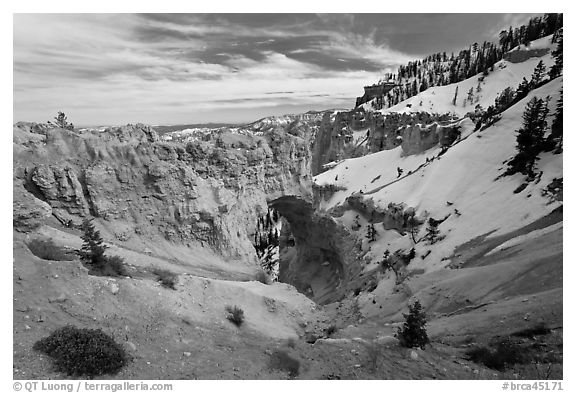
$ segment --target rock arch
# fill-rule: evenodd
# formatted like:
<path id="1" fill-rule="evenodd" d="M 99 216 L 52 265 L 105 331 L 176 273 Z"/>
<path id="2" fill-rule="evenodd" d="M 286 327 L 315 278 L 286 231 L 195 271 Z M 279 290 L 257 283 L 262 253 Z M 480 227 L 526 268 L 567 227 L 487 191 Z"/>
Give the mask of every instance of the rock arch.
<path id="1" fill-rule="evenodd" d="M 298 196 L 289 195 L 280 197 L 269 202 L 269 206 L 275 208 L 288 223 L 283 229 L 280 239 L 280 262 L 279 277 L 280 281 L 294 285 L 299 291 L 307 295 L 319 304 L 326 304 L 340 300 L 352 289 L 352 284 L 359 275 L 362 269 L 359 256 L 360 252 L 359 243 L 346 227 L 336 221 L 329 215 L 315 211 L 312 203 Z"/>

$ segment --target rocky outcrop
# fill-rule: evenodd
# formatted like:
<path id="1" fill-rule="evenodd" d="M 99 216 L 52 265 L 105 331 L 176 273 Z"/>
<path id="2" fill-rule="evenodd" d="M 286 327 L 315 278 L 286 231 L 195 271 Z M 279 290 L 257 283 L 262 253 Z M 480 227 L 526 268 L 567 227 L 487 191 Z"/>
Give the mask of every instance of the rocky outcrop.
<path id="1" fill-rule="evenodd" d="M 319 130 L 313 143 L 312 152 L 313 156 L 312 165 L 312 174 L 315 175 L 323 171 L 323 165 L 329 162 L 338 160 L 346 157 L 344 152 L 346 147 L 352 140 L 352 130 L 349 126 L 350 112 L 338 112 L 334 114 L 325 112 Z"/>
<path id="2" fill-rule="evenodd" d="M 325 304 L 340 300 L 350 291 L 354 289 L 352 285 L 360 273 L 362 268 L 360 261 L 360 246 L 355 237 L 350 233 L 346 227 L 339 223 L 327 214 L 316 212 L 311 203 L 301 198 L 290 196 L 285 196 L 270 202 L 270 206 L 277 210 L 290 225 L 283 225 L 280 240 L 280 264 L 279 275 L 280 281 L 292 284 L 301 292 L 307 295 L 320 304 Z"/>
<path id="3" fill-rule="evenodd" d="M 367 122 L 370 127 L 370 135 L 369 144 L 371 153 L 395 148 L 401 144 L 403 153 L 407 155 L 420 153 L 438 144 L 441 140 L 445 142 L 445 135 L 449 133 L 448 129 L 452 128 L 451 123 L 452 119 L 450 115 L 436 115 L 422 112 L 412 113 L 392 113 L 384 115 L 377 112 L 367 115 Z"/>
<path id="4" fill-rule="evenodd" d="M 14 130 L 21 131 L 21 132 L 38 134 L 45 135 L 50 128 L 47 124 L 38 123 L 30 122 L 19 122 L 15 124 L 14 125 Z"/>
<path id="5" fill-rule="evenodd" d="M 22 182 L 15 178 L 13 185 L 13 228 L 21 232 L 29 232 L 41 226 L 52 214 L 52 210 L 49 204 L 37 198 L 32 194 L 24 189 Z"/>
<path id="6" fill-rule="evenodd" d="M 186 144 L 161 141 L 151 127 L 139 124 L 111 128 L 105 131 L 72 132 L 53 128 L 46 132 L 45 143 L 23 145 L 14 140 L 14 174 L 25 187 L 37 209 L 25 214 L 16 213 L 25 209 L 15 203 L 15 226 L 30 227 L 26 222 L 44 216 L 39 213 L 49 208 L 51 214 L 65 224 L 78 224 L 84 217 L 93 216 L 107 222 L 106 227 L 113 231 L 118 227 L 117 239 L 128 240 L 135 235 L 153 240 L 157 237 L 184 244 L 193 242 L 211 248 L 228 258 L 252 264 L 257 259 L 251 243 L 257 217 L 267 210 L 267 201 L 286 194 L 311 195 L 310 158 L 310 130 L 302 130 L 300 137 L 283 132 L 282 128 L 272 130 L 265 135 L 220 133 L 210 140 L 190 142 Z M 19 136 L 30 131 L 19 129 Z"/>
<path id="7" fill-rule="evenodd" d="M 75 171 L 70 165 L 62 163 L 53 165 L 41 164 L 34 167 L 28 174 L 27 179 L 39 192 L 43 198 L 52 208 L 52 213 L 61 220 L 67 222 L 71 220 L 75 217 L 81 218 L 85 217 L 89 214 L 88 203 L 84 197 L 83 190 Z"/>
<path id="8" fill-rule="evenodd" d="M 389 230 L 395 230 L 401 232 L 408 230 L 413 226 L 422 224 L 422 220 L 418 219 L 415 214 L 416 212 L 413 207 L 408 207 L 402 203 L 389 203 L 387 207 L 382 207 L 376 204 L 373 199 L 359 194 L 353 194 L 347 198 L 343 204 L 335 208 L 332 212 L 333 216 L 338 217 L 348 210 L 353 210 L 359 213 L 373 224 L 382 223 L 384 229 Z"/>
<path id="9" fill-rule="evenodd" d="M 450 146 L 460 135 L 459 127 L 455 125 L 441 125 L 437 123 L 435 123 L 425 126 L 420 124 L 405 126 L 400 129 L 401 135 L 401 144 L 404 155 L 418 154 L 431 148 L 437 145 L 444 146 Z"/>
<path id="10" fill-rule="evenodd" d="M 385 95 L 397 85 L 394 83 L 381 83 L 376 85 L 368 86 L 364 86 L 364 96 L 356 98 L 356 107 L 357 107 L 377 97 L 380 97 Z"/>
<path id="11" fill-rule="evenodd" d="M 364 111 L 360 109 L 352 111 L 325 112 L 312 146 L 312 174 L 316 175 L 324 171 L 327 163 L 347 158 L 362 156 L 368 152 L 366 148 L 367 144 L 360 144 L 354 141 L 354 132 L 360 130 L 367 131 L 368 125 Z"/>
<path id="12" fill-rule="evenodd" d="M 19 127 L 14 143 L 14 174 L 28 200 L 27 205 L 15 205 L 15 226 L 28 230 L 40 225 L 50 214 L 66 225 L 78 225 L 84 217 L 95 217 L 122 242 L 129 242 L 132 237 L 154 241 L 159 238 L 181 244 L 196 244 L 210 248 L 230 260 L 256 265 L 257 257 L 252 244 L 257 227 L 257 220 L 270 206 L 278 210 L 286 222 L 280 241 L 280 281 L 290 283 L 319 303 L 329 303 L 340 299 L 355 288 L 361 268 L 359 244 L 354 234 L 328 214 L 316 212 L 313 205 L 311 171 L 327 160 L 349 157 L 354 151 L 353 135 L 357 127 L 370 127 L 375 117 L 358 110 L 351 112 L 329 112 L 262 120 L 236 129 L 218 129 L 191 140 L 176 141 L 159 138 L 152 128 L 141 124 L 78 132 L 50 128 L 42 134 L 33 133 L 34 126 Z M 403 210 L 381 212 L 371 209 L 376 219 L 391 227 L 403 228 L 407 213 Z M 396 119 L 392 117 L 383 126 L 396 127 Z M 353 205 L 354 210 L 362 211 L 361 206 Z M 435 132 L 436 143 L 442 138 Z"/>
<path id="13" fill-rule="evenodd" d="M 534 57 L 541 57 L 550 52 L 550 48 L 525 49 L 521 50 L 519 46 L 516 50 L 510 51 L 504 54 L 503 57 L 506 60 L 512 63 L 520 63 Z"/>
<path id="14" fill-rule="evenodd" d="M 401 145 L 405 155 L 418 154 L 436 145 L 449 146 L 459 137 L 459 127 L 453 123 L 455 119 L 449 114 L 439 115 L 422 112 L 410 113 L 391 113 L 384 115 L 379 112 L 365 112 L 360 108 L 352 111 L 341 111 L 333 114 L 325 113 L 312 147 L 312 174 L 316 175 L 326 170 L 325 164 L 347 158 L 352 158 L 379 151 L 393 149 Z M 355 131 L 362 131 L 365 136 L 354 141 Z"/>

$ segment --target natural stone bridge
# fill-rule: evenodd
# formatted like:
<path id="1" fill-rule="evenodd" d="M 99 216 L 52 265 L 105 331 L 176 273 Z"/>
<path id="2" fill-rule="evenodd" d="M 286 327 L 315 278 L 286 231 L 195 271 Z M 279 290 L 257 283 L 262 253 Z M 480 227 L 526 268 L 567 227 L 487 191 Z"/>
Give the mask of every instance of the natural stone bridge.
<path id="1" fill-rule="evenodd" d="M 352 284 L 359 275 L 362 269 L 359 258 L 360 250 L 358 242 L 348 229 L 326 214 L 320 212 L 316 212 L 311 203 L 300 197 L 291 195 L 281 197 L 269 202 L 269 206 L 275 208 L 288 221 L 289 225 L 284 226 L 280 238 L 280 266 L 279 277 L 280 281 L 292 284 L 300 291 L 306 294 L 320 304 L 326 304 L 342 299 L 347 292 L 354 290 Z"/>

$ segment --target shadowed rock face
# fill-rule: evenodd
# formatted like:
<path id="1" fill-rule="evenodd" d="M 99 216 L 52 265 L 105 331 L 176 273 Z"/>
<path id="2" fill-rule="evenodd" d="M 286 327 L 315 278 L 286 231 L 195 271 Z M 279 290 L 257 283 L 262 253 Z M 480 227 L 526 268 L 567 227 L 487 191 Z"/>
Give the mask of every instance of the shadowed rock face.
<path id="1" fill-rule="evenodd" d="M 504 59 L 512 63 L 520 63 L 525 61 L 530 58 L 535 57 L 541 57 L 547 54 L 551 50 L 548 48 L 538 48 L 540 49 L 517 50 L 511 51 L 504 54 Z"/>
<path id="2" fill-rule="evenodd" d="M 380 97 L 385 95 L 397 85 L 394 83 L 383 83 L 378 85 L 366 86 L 364 88 L 364 95 L 361 97 L 357 97 L 356 102 L 356 107 L 357 107 L 377 97 Z"/>
<path id="3" fill-rule="evenodd" d="M 331 216 L 315 211 L 311 203 L 301 198 L 294 196 L 283 196 L 269 203 L 271 207 L 275 208 L 289 222 L 290 234 L 283 230 L 280 240 L 280 270 L 279 277 L 280 281 L 292 284 L 301 292 L 306 294 L 320 304 L 327 304 L 341 299 L 348 291 L 352 290 L 351 283 L 357 278 L 361 271 L 361 266 L 359 256 L 360 250 L 356 239 L 345 227 L 334 220 Z"/>

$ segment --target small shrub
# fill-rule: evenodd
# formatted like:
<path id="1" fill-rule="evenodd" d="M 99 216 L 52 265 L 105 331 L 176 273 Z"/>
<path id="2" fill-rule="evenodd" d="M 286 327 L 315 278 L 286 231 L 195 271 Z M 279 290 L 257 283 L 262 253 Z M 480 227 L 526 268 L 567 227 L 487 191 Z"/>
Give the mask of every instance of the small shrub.
<path id="1" fill-rule="evenodd" d="M 296 339 L 295 339 L 292 337 L 287 340 L 286 344 L 288 347 L 293 349 L 296 348 L 297 344 Z"/>
<path id="2" fill-rule="evenodd" d="M 74 256 L 67 253 L 66 249 L 58 246 L 54 243 L 52 239 L 32 239 L 27 245 L 31 252 L 36 256 L 42 259 L 47 260 L 62 261 L 69 260 L 73 260 Z"/>
<path id="3" fill-rule="evenodd" d="M 115 255 L 116 256 L 106 256 L 105 258 L 107 267 L 109 268 L 111 272 L 118 276 L 126 276 L 127 274 L 125 266 L 125 262 L 123 258 Z"/>
<path id="4" fill-rule="evenodd" d="M 413 305 L 409 305 L 409 314 L 404 314 L 405 320 L 403 326 L 398 328 L 396 335 L 401 345 L 410 348 L 420 347 L 420 348 L 424 349 L 425 345 L 429 343 L 429 339 L 426 330 L 426 314 L 422 311 L 422 307 L 418 299 Z"/>
<path id="5" fill-rule="evenodd" d="M 432 218 L 429 218 L 428 223 L 428 225 L 426 229 L 427 232 L 425 236 L 431 245 L 432 244 L 436 243 L 438 240 L 439 231 L 438 226 L 442 221 L 436 220 Z"/>
<path id="6" fill-rule="evenodd" d="M 240 308 L 237 306 L 226 306 L 226 310 L 229 314 L 225 317 L 237 326 L 239 326 L 243 323 L 244 319 L 244 311 Z"/>
<path id="7" fill-rule="evenodd" d="M 326 328 L 326 337 L 331 337 L 337 330 L 337 326 L 333 324 Z"/>
<path id="8" fill-rule="evenodd" d="M 109 256 L 104 255 L 100 259 L 99 263 L 91 264 L 89 265 L 90 269 L 90 274 L 101 276 L 120 277 L 127 275 L 124 259 L 119 256 Z"/>
<path id="9" fill-rule="evenodd" d="M 128 361 L 128 357 L 123 347 L 99 329 L 82 329 L 71 326 L 66 326 L 55 331 L 49 336 L 38 341 L 34 344 L 33 349 L 44 353 L 53 359 L 55 365 L 58 370 L 72 376 L 92 376 L 117 373 Z"/>
<path id="10" fill-rule="evenodd" d="M 540 323 L 528 328 L 512 333 L 512 336 L 527 338 L 532 338 L 536 336 L 549 334 L 551 331 L 551 329 L 547 327 L 544 323 Z"/>
<path id="11" fill-rule="evenodd" d="M 379 362 L 383 352 L 384 352 L 384 348 L 382 344 L 380 344 L 375 340 L 372 341 L 364 345 L 366 352 L 367 357 L 365 361 L 366 366 L 373 372 L 377 370 Z"/>
<path id="12" fill-rule="evenodd" d="M 504 371 L 509 367 L 515 364 L 525 362 L 525 358 L 521 347 L 507 340 L 502 340 L 496 344 L 496 347 L 493 351 L 486 347 L 475 347 L 466 352 L 468 359 L 476 363 L 484 364 L 486 367 L 500 371 Z"/>
<path id="13" fill-rule="evenodd" d="M 289 377 L 293 378 L 299 375 L 300 364 L 299 360 L 292 357 L 285 351 L 281 350 L 277 350 L 272 353 L 269 365 L 271 369 L 288 372 Z"/>
<path id="14" fill-rule="evenodd" d="M 158 269 L 154 269 L 153 273 L 157 276 L 158 281 L 160 282 L 163 287 L 171 289 L 176 290 L 177 274 L 174 273 L 168 270 L 164 269 L 156 268 Z"/>
<path id="15" fill-rule="evenodd" d="M 313 182 L 312 186 L 314 189 L 322 193 L 323 192 L 330 194 L 340 191 L 346 191 L 347 189 L 345 186 L 336 184 L 326 183 L 328 184 L 319 185 Z"/>
<path id="16" fill-rule="evenodd" d="M 267 274 L 263 271 L 261 270 L 257 272 L 255 277 L 256 281 L 258 281 L 264 284 L 268 285 L 269 283 L 269 278 Z"/>
<path id="17" fill-rule="evenodd" d="M 373 223 L 369 223 L 367 227 L 367 233 L 365 237 L 368 239 L 368 242 L 372 242 L 376 241 L 378 233 Z"/>

